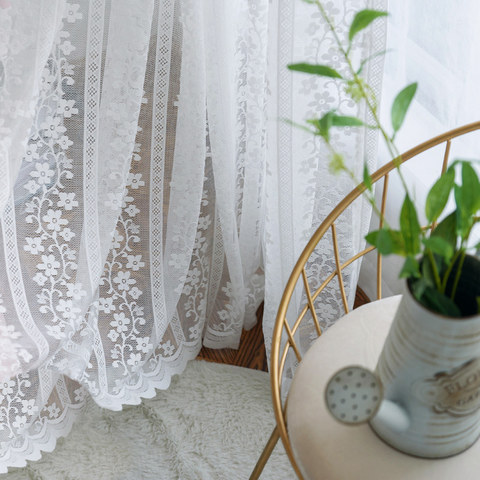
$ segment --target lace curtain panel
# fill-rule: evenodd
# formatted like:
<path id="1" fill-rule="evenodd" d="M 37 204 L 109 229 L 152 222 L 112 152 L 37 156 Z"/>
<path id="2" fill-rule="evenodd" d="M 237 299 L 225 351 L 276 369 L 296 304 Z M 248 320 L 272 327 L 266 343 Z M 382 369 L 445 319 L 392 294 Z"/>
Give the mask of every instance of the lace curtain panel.
<path id="1" fill-rule="evenodd" d="M 66 434 L 82 409 L 87 393 L 102 407 L 118 410 L 168 387 L 172 375 L 181 372 L 203 345 L 214 348 L 237 347 L 242 329 L 255 324 L 255 311 L 264 297 L 265 271 L 267 288 L 264 326 L 267 345 L 286 275 L 314 227 L 352 185 L 329 176 L 322 146 L 278 120 L 283 117 L 300 120 L 336 105 L 353 114 L 355 109 L 331 83 L 323 85 L 320 79 L 291 76 L 284 66 L 293 60 L 336 61 L 329 38 L 313 7 L 302 2 L 255 0 L 89 0 L 0 0 L 0 291 L 0 473 L 40 456 L 42 450 L 52 450 L 58 437 Z M 350 162 L 359 169 L 365 155 L 374 158 L 377 139 L 352 132 L 347 138 L 336 138 L 349 149 Z M 358 8 L 381 6 L 382 1 L 346 0 L 326 3 L 337 23 L 345 26 Z M 343 226 L 342 249 L 360 248 L 362 231 L 368 226 L 369 211 L 360 204 L 354 225 Z M 359 38 L 358 51 L 382 50 L 383 29 Z M 323 312 L 326 326 L 335 316 L 337 299 L 332 295 Z M 379 89 L 382 65 L 375 62 L 367 75 Z M 308 272 L 312 281 L 326 256 L 321 253 Z M 347 283 L 354 287 L 357 272 L 352 272 Z"/>

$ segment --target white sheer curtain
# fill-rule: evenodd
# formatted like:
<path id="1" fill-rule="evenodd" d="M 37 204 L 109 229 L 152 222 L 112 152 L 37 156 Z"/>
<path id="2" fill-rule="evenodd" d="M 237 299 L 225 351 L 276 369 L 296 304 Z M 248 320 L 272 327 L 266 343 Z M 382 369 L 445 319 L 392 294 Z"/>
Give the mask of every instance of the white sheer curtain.
<path id="1" fill-rule="evenodd" d="M 285 284 L 296 261 L 313 232 L 336 205 L 354 186 L 350 178 L 334 175 L 328 170 L 329 152 L 321 140 L 282 121 L 270 121 L 268 134 L 269 152 L 267 174 L 267 199 L 265 245 L 265 298 L 264 329 L 267 351 L 271 343 L 272 328 Z M 269 119 L 290 119 L 300 123 L 305 119 L 319 117 L 335 107 L 342 114 L 356 116 L 370 122 L 366 111 L 354 103 L 334 80 L 291 72 L 285 66 L 293 61 L 326 64 L 343 72 L 346 68 L 332 35 L 316 7 L 305 2 L 290 2 L 284 1 L 271 10 L 272 19 L 270 23 L 279 25 L 271 44 L 279 47 L 269 50 L 271 77 L 279 79 L 272 87 L 272 95 L 279 100 L 270 104 Z M 336 130 L 332 139 L 360 179 L 364 158 L 372 170 L 376 166 L 377 136 L 375 132 L 349 128 Z M 339 224 L 339 248 L 341 258 L 347 258 L 361 250 L 370 220 L 370 209 L 365 200 L 361 199 L 348 210 L 345 221 Z M 323 2 L 343 41 L 347 42 L 349 26 L 356 12 L 365 8 L 386 10 L 386 0 L 350 0 Z M 307 265 L 307 276 L 312 289 L 316 289 L 335 268 L 334 254 L 331 239 L 327 236 L 313 253 Z M 365 58 L 385 49 L 385 22 L 377 21 L 359 37 L 352 52 L 354 59 Z M 324 291 L 315 304 L 320 322 L 324 328 L 330 326 L 343 312 L 339 290 L 335 286 Z M 380 94 L 383 66 L 382 57 L 375 57 L 364 72 L 365 78 L 376 94 Z M 349 305 L 353 306 L 358 270 L 349 268 L 343 271 Z M 292 320 L 297 317 L 302 293 L 300 289 L 291 304 Z M 307 330 L 300 340 L 307 349 L 311 341 Z"/>
<path id="2" fill-rule="evenodd" d="M 337 105 L 345 112 L 355 110 L 333 84 L 314 78 L 291 77 L 284 65 L 294 60 L 336 61 L 329 38 L 313 7 L 302 2 L 255 0 L 27 0 L 0 0 L 0 165 L 2 169 L 0 235 L 0 472 L 39 457 L 41 450 L 52 450 L 59 435 L 65 435 L 81 410 L 87 393 L 100 405 L 114 410 L 155 394 L 155 388 L 167 388 L 172 375 L 180 372 L 203 344 L 212 347 L 236 347 L 242 329 L 255 323 L 255 311 L 263 297 L 263 241 L 267 279 L 265 332 L 267 345 L 273 318 L 288 271 L 313 228 L 351 186 L 328 175 L 320 145 L 279 121 L 279 116 L 298 120 Z M 353 166 L 375 151 L 375 138 L 354 133 L 336 139 L 348 148 Z M 361 205 L 342 234 L 342 249 L 357 248 L 369 216 Z M 346 0 L 326 3 L 333 18 L 344 27 L 356 10 L 382 1 Z M 358 51 L 382 49 L 382 29 L 358 42 Z M 320 253 L 309 271 L 312 280 L 327 254 Z M 323 315 L 327 325 L 335 316 L 334 298 Z M 367 73 L 378 88 L 381 63 Z M 353 286 L 357 275 L 352 271 L 349 283 Z"/>
<path id="3" fill-rule="evenodd" d="M 477 85 L 480 74 L 480 32 L 478 25 L 480 6 L 476 0 L 467 0 L 460 2 L 452 2 L 448 0 L 408 0 L 401 2 L 390 1 L 387 34 L 387 49 L 391 50 L 386 56 L 382 94 L 381 114 L 384 124 L 389 125 L 390 106 L 396 94 L 409 83 L 418 81 L 418 90 L 397 140 L 397 144 L 401 152 L 448 130 L 478 120 L 480 116 L 480 90 Z M 427 192 L 438 175 L 443 157 L 444 149 L 439 148 L 422 155 L 421 159 L 407 164 L 402 168 L 416 196 L 416 201 L 422 210 Z M 453 143 L 450 158 L 480 158 L 480 134 L 473 133 Z M 402 259 L 387 256 L 384 271 L 384 295 L 399 293 L 403 283 L 397 279 L 402 263 Z M 397 179 L 393 176 L 387 206 L 387 216 L 392 224 L 397 221 L 403 198 L 403 190 Z M 360 284 L 371 297 L 375 299 L 375 288 L 371 272 L 376 266 L 368 258 L 362 269 Z M 386 151 L 381 150 L 380 163 L 387 163 L 390 159 Z"/>
<path id="4" fill-rule="evenodd" d="M 217 347 L 236 347 L 243 327 L 254 325 L 256 309 L 263 298 L 263 281 L 260 268 L 265 154 L 266 59 L 268 2 L 264 0 L 217 2 L 188 0 L 36 1 L 2 2 L 0 12 L 0 111 L 3 214 L 1 218 L 0 417 L 0 470 L 38 457 L 41 449 L 52 449 L 58 436 L 67 433 L 76 413 L 80 411 L 87 391 L 100 405 L 113 409 L 155 394 L 155 388 L 167 388 L 173 374 L 181 372 L 188 360 L 195 357 L 202 344 Z"/>

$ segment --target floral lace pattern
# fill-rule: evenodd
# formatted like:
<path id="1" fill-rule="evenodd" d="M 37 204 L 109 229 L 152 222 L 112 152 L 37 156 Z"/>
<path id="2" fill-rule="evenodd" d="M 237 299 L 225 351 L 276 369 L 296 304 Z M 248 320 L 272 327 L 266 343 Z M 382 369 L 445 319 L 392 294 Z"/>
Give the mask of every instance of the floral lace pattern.
<path id="1" fill-rule="evenodd" d="M 284 123 L 270 126 L 266 185 L 265 270 L 266 282 L 265 289 L 264 334 L 267 351 L 271 342 L 273 326 L 284 286 L 297 259 L 312 234 L 326 216 L 353 187 L 349 179 L 333 176 L 328 170 L 328 153 L 317 139 Z M 335 43 L 328 28 L 322 21 L 320 13 L 305 2 L 297 6 L 285 1 L 279 4 L 277 12 L 279 20 L 278 38 L 272 41 L 286 47 L 270 54 L 270 77 L 280 101 L 270 107 L 270 117 L 291 119 L 297 121 L 321 115 L 331 109 L 337 108 L 344 114 L 365 117 L 366 113 L 353 104 L 342 89 L 331 79 L 318 76 L 291 74 L 285 67 L 292 59 L 292 51 L 300 52 L 294 60 L 331 65 L 341 73 L 345 67 L 334 47 Z M 345 220 L 337 225 L 340 257 L 348 258 L 361 249 L 362 240 L 369 226 L 370 210 L 361 198 L 347 213 Z M 332 134 L 332 140 L 345 155 L 350 167 L 358 174 L 364 158 L 374 167 L 376 151 L 376 136 L 370 132 L 364 133 L 346 129 L 341 133 Z M 347 0 L 341 2 L 322 2 L 342 39 L 348 35 L 348 26 L 355 12 L 363 8 L 386 9 L 385 1 Z M 316 289 L 335 268 L 332 244 L 327 235 L 313 253 L 306 267 L 307 276 L 312 290 Z M 317 315 L 324 328 L 330 326 L 344 311 L 338 289 L 326 288 L 316 303 Z M 352 54 L 366 53 L 364 57 L 382 50 L 386 38 L 381 25 L 358 38 L 352 49 Z M 349 303 L 353 304 L 358 270 L 346 269 L 343 273 Z M 365 74 L 377 93 L 380 89 L 382 62 L 378 58 Z M 293 297 L 289 311 L 293 320 L 305 302 L 298 290 Z M 310 330 L 300 333 L 302 346 L 307 350 L 311 341 Z M 296 153 L 292 163 L 292 151 Z"/>
<path id="2" fill-rule="evenodd" d="M 304 32 L 311 35 L 303 46 L 308 59 L 335 61 L 328 35 L 314 41 L 311 32 L 321 31 L 318 18 L 305 13 L 308 4 L 262 0 L 227 2 L 218 10 L 216 3 L 181 0 L 27 0 L 0 7 L 0 167 L 9 173 L 0 179 L 0 270 L 4 273 L 0 286 L 0 473 L 40 456 L 42 450 L 52 450 L 58 437 L 67 433 L 90 395 L 101 406 L 114 410 L 155 395 L 155 388 L 167 388 L 173 374 L 180 373 L 202 347 L 236 347 L 243 327 L 251 327 L 264 292 L 264 262 L 267 272 L 265 327 L 266 344 L 285 278 L 304 242 L 336 197 L 345 193 L 343 183 L 333 189 L 321 166 L 319 145 L 271 119 L 298 117 L 335 105 L 347 110 L 353 108 L 328 80 L 315 98 L 311 95 L 321 87 L 318 79 L 291 78 L 285 67 Z M 343 25 L 363 0 L 345 0 L 341 9 L 336 2 L 326 2 L 330 13 Z M 312 282 L 329 266 L 322 251 L 307 269 Z M 340 248 L 351 248 L 353 230 L 344 226 Z M 352 134 L 335 140 L 355 149 L 361 139 Z M 367 48 L 371 42 L 367 38 L 358 48 Z M 330 308 L 322 314 L 328 324 Z M 375 145 L 367 139 L 368 153 Z"/>
<path id="3" fill-rule="evenodd" d="M 136 2 L 101 0 L 34 0 L 0 9 L 0 163 L 10 169 L 15 184 L 0 184 L 0 269 L 6 273 L 0 284 L 0 473 L 54 448 L 57 437 L 67 434 L 89 395 L 100 405 L 114 410 L 155 395 L 155 388 L 168 388 L 172 374 L 181 372 L 204 343 L 218 348 L 237 345 L 242 328 L 255 323 L 255 311 L 263 297 L 261 246 L 263 233 L 266 117 L 266 62 L 269 1 L 232 2 L 219 14 L 212 4 L 187 0 L 140 0 Z M 229 33 L 216 27 L 229 22 L 233 25 Z M 219 61 L 220 57 L 231 58 L 232 68 Z M 35 64 L 25 53 L 35 51 Z"/>

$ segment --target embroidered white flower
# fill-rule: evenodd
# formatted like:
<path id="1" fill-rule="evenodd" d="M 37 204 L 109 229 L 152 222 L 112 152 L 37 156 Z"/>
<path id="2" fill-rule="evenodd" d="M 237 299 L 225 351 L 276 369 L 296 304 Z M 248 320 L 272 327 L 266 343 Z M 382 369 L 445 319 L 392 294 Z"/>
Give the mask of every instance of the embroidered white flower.
<path id="1" fill-rule="evenodd" d="M 201 273 L 199 269 L 195 267 L 196 268 L 194 268 L 188 272 L 186 282 L 192 285 L 195 285 L 199 283 L 201 275 Z"/>
<path id="2" fill-rule="evenodd" d="M 135 369 L 139 367 L 140 366 L 141 358 L 141 354 L 137 353 L 130 353 L 130 357 L 127 361 L 127 364 L 132 366 Z"/>
<path id="3" fill-rule="evenodd" d="M 67 297 L 71 297 L 75 300 L 79 300 L 83 297 L 86 296 L 86 291 L 82 289 L 82 284 L 80 283 L 72 284 L 74 283 L 67 283 L 66 288 L 67 286 Z"/>
<path id="4" fill-rule="evenodd" d="M 119 335 L 119 333 L 115 330 L 110 330 L 108 335 L 107 335 L 109 339 L 113 342 L 114 342 L 118 339 Z M 119 357 L 114 357 L 117 358 Z"/>
<path id="5" fill-rule="evenodd" d="M 44 251 L 44 247 L 41 243 L 41 238 L 39 237 L 26 237 L 25 239 L 27 243 L 28 244 L 24 245 L 24 250 L 31 253 L 35 255 L 39 253 Z"/>
<path id="6" fill-rule="evenodd" d="M 63 237 L 65 241 L 69 242 L 75 235 L 75 234 L 69 227 L 65 228 L 58 234 Z"/>
<path id="7" fill-rule="evenodd" d="M 121 244 L 121 243 L 124 239 L 123 235 L 122 235 L 117 231 L 119 230 L 115 230 L 113 238 L 112 247 L 112 248 L 116 249 L 120 248 Z"/>
<path id="8" fill-rule="evenodd" d="M 54 139 L 58 139 L 60 135 L 63 135 L 67 129 L 61 124 L 61 120 L 59 117 L 55 117 L 49 116 L 51 117 L 47 117 L 46 121 L 41 124 L 41 128 L 45 137 Z"/>
<path id="9" fill-rule="evenodd" d="M 75 401 L 80 403 L 81 402 L 85 399 L 87 391 L 86 390 L 84 387 L 79 387 L 78 389 L 74 390 L 74 395 L 75 395 L 74 399 Z"/>
<path id="10" fill-rule="evenodd" d="M 68 225 L 68 220 L 61 218 L 62 212 L 61 210 L 48 209 L 47 214 L 42 217 L 42 220 L 47 223 L 47 229 L 57 232 L 60 230 L 63 225 Z"/>
<path id="11" fill-rule="evenodd" d="M 175 348 L 172 344 L 170 340 L 166 341 L 168 342 L 163 343 L 160 347 L 163 351 L 165 356 L 171 356 L 174 352 Z"/>
<path id="12" fill-rule="evenodd" d="M 133 189 L 137 189 L 143 186 L 145 186 L 145 181 L 141 180 L 142 176 L 142 174 L 136 174 L 130 173 L 127 182 L 127 186 L 129 186 Z"/>
<path id="13" fill-rule="evenodd" d="M 40 185 L 36 182 L 33 180 L 29 180 L 24 186 L 24 187 L 29 193 L 34 194 L 37 192 L 40 187 Z"/>
<path id="14" fill-rule="evenodd" d="M 128 293 L 134 300 L 138 299 L 143 292 L 135 286 L 136 287 L 131 288 Z"/>
<path id="15" fill-rule="evenodd" d="M 0 383 L 0 388 L 1 392 L 4 396 L 11 395 L 13 392 L 13 388 L 15 384 L 15 381 L 13 380 L 6 380 Z"/>
<path id="16" fill-rule="evenodd" d="M 18 433 L 22 432 L 26 427 L 27 425 L 27 417 L 24 415 L 18 415 L 15 417 L 15 421 L 12 422 L 12 426 L 16 429 L 17 429 Z"/>
<path id="17" fill-rule="evenodd" d="M 172 254 L 170 255 L 170 259 L 168 262 L 169 265 L 176 269 L 177 269 L 181 270 L 186 268 L 187 267 L 187 263 L 186 256 L 181 254 Z"/>
<path id="18" fill-rule="evenodd" d="M 149 343 L 149 337 L 139 338 L 141 337 L 137 338 L 136 339 L 137 343 L 136 347 L 137 351 L 141 351 L 143 353 L 148 353 L 153 347 L 153 345 Z"/>
<path id="19" fill-rule="evenodd" d="M 36 163 L 34 171 L 30 172 L 30 176 L 34 177 L 38 183 L 41 185 L 50 183 L 51 179 L 55 173 L 54 170 L 50 170 L 50 165 L 47 161 L 43 163 Z"/>
<path id="20" fill-rule="evenodd" d="M 134 204 L 130 204 L 129 207 L 125 209 L 125 212 L 132 218 L 136 216 L 140 211 Z"/>
<path id="21" fill-rule="evenodd" d="M 141 268 L 145 266 L 145 263 L 141 261 L 142 256 L 140 255 L 128 255 L 127 258 L 128 262 L 127 260 L 126 268 L 128 269 L 132 269 L 133 271 L 137 271 Z"/>
<path id="22" fill-rule="evenodd" d="M 77 49 L 76 48 L 69 40 L 66 40 L 59 46 L 60 50 L 66 55 L 68 55 Z"/>
<path id="23" fill-rule="evenodd" d="M 70 118 L 73 115 L 78 114 L 78 109 L 74 108 L 75 102 L 75 100 L 72 100 L 60 99 L 58 104 L 57 107 L 57 113 L 62 115 L 66 118 Z"/>
<path id="24" fill-rule="evenodd" d="M 35 399 L 32 399 L 28 400 L 22 400 L 22 413 L 29 414 L 27 415 L 32 415 L 36 414 L 38 410 L 38 406 L 36 405 L 35 404 Z"/>
<path id="25" fill-rule="evenodd" d="M 123 290 L 128 291 L 130 288 L 130 286 L 136 283 L 136 280 L 130 278 L 130 273 L 128 270 L 127 272 L 119 271 L 116 277 L 114 277 L 113 282 L 117 284 L 118 284 L 118 286 L 119 290 Z"/>
<path id="26" fill-rule="evenodd" d="M 122 193 L 117 193 L 111 192 L 107 194 L 109 198 L 104 202 L 105 206 L 109 207 L 113 210 L 117 210 L 121 207 L 122 203 Z"/>
<path id="27" fill-rule="evenodd" d="M 32 279 L 34 281 L 40 286 L 43 286 L 48 279 L 47 277 L 40 272 L 37 272 Z"/>
<path id="28" fill-rule="evenodd" d="M 76 20 L 79 20 L 83 18 L 83 14 L 79 12 L 80 5 L 78 4 L 67 4 L 66 7 L 66 16 L 67 22 L 72 23 L 76 22 Z"/>
<path id="29" fill-rule="evenodd" d="M 189 338 L 193 340 L 197 339 L 200 335 L 200 329 L 198 324 L 195 325 L 189 328 L 189 329 L 190 335 L 189 333 Z"/>
<path id="30" fill-rule="evenodd" d="M 36 265 L 39 270 L 43 270 L 46 276 L 53 276 L 57 275 L 59 266 L 60 268 L 60 263 L 53 254 L 48 255 L 42 255 L 42 263 Z"/>
<path id="31" fill-rule="evenodd" d="M 100 310 L 108 314 L 109 313 L 116 310 L 116 306 L 113 304 L 113 300 L 110 296 L 106 298 L 99 298 L 99 310 Z"/>
<path id="32" fill-rule="evenodd" d="M 73 301 L 69 299 L 68 300 L 60 299 L 58 300 L 58 304 L 56 307 L 56 311 L 60 312 L 65 319 L 74 319 L 80 311 L 80 309 L 76 307 L 73 306 Z"/>
<path id="33" fill-rule="evenodd" d="M 61 199 L 57 202 L 57 206 L 66 210 L 69 211 L 73 208 L 78 206 L 78 201 L 75 200 L 75 193 L 71 192 L 68 193 L 64 192 L 59 192 L 59 199 Z"/>
<path id="34" fill-rule="evenodd" d="M 49 414 L 49 418 L 51 419 L 56 418 L 58 417 L 60 413 L 60 409 L 57 406 L 55 402 L 45 408 Z"/>
<path id="35" fill-rule="evenodd" d="M 117 332 L 119 333 L 127 331 L 128 329 L 127 325 L 131 324 L 130 323 L 130 319 L 122 312 L 121 313 L 115 314 L 114 315 L 114 320 L 109 324 L 113 327 L 116 328 Z"/>
<path id="36" fill-rule="evenodd" d="M 206 215 L 205 217 L 200 217 L 198 221 L 198 227 L 200 230 L 204 230 L 208 229 L 209 225 L 211 224 L 210 215 Z"/>
<path id="37" fill-rule="evenodd" d="M 73 146 L 73 141 L 70 140 L 68 136 L 64 135 L 58 140 L 58 143 L 63 150 L 67 150 L 72 144 Z"/>

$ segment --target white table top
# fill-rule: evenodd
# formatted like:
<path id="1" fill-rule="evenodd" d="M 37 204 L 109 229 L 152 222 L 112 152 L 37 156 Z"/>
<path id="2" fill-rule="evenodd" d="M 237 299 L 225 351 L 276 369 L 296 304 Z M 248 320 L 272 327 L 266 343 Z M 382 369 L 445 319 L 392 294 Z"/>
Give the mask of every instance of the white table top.
<path id="1" fill-rule="evenodd" d="M 348 365 L 361 365 L 373 370 L 401 297 L 396 296 L 365 305 L 346 315 L 314 342 L 296 372 L 290 389 L 287 410 L 288 431 L 297 461 L 306 479 L 337 480 L 404 480 L 417 479 L 440 480 L 478 480 L 480 476 L 480 442 L 475 443 L 469 450 L 451 458 L 430 460 L 413 457 L 394 450 L 377 437 L 367 424 L 356 426 L 346 426 L 336 421 L 326 409 L 324 398 L 325 385 L 336 371 Z"/>

